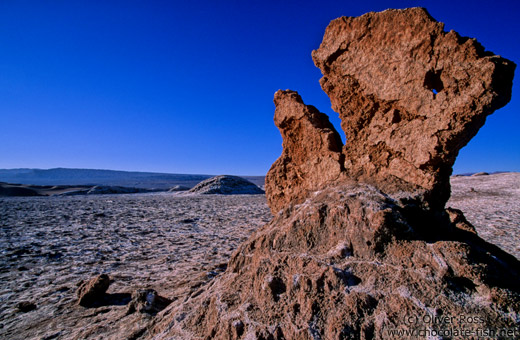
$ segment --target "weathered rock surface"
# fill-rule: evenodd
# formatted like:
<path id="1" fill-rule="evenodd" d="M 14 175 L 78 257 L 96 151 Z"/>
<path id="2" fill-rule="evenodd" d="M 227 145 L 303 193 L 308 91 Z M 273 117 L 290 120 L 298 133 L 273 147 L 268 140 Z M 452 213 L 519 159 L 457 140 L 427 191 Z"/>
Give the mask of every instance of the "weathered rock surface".
<path id="1" fill-rule="evenodd" d="M 431 318 L 453 318 L 454 328 L 479 329 L 515 328 L 520 311 L 520 266 L 516 259 L 463 228 L 465 222 L 457 211 L 433 213 L 422 210 L 418 204 L 403 203 L 369 185 L 356 184 L 326 189 L 317 193 L 303 204 L 286 209 L 270 223 L 258 231 L 234 253 L 226 272 L 215 280 L 203 293 L 168 311 L 156 329 L 157 338 L 176 337 L 186 339 L 206 338 L 225 339 L 364 339 L 399 338 L 388 333 L 393 329 L 448 328 L 445 323 L 427 323 Z M 476 324 L 466 320 L 470 317 L 479 320 Z"/>
<path id="2" fill-rule="evenodd" d="M 132 295 L 132 299 L 127 310 L 127 314 L 131 314 L 137 311 L 141 313 L 147 313 L 151 315 L 155 315 L 156 314 L 168 306 L 173 300 L 160 296 L 154 289 L 139 289 Z"/>
<path id="3" fill-rule="evenodd" d="M 449 176 L 457 153 L 481 127 L 487 116 L 510 99 L 514 64 L 484 50 L 475 40 L 460 37 L 454 32 L 445 33 L 440 25 L 422 8 L 372 13 L 356 18 L 340 18 L 330 23 L 319 50 L 313 52 L 313 59 L 324 75 L 320 83 L 340 115 L 347 140 L 345 146 L 324 114 L 304 103 L 297 93 L 288 90 L 275 93 L 275 122 L 283 137 L 283 154 L 273 165 L 266 178 L 267 199 L 275 217 L 270 223 L 258 230 L 233 254 L 226 271 L 181 304 L 172 305 L 159 315 L 160 319 L 150 333 L 156 339 L 369 339 L 466 338 L 483 336 L 477 332 L 516 330 L 520 316 L 520 261 L 481 238 L 459 210 L 443 208 L 449 196 Z M 409 335 L 393 333 L 405 330 Z"/>
<path id="4" fill-rule="evenodd" d="M 262 194 L 265 192 L 254 184 L 240 177 L 236 176 L 224 175 L 219 175 L 221 176 L 216 176 L 201 182 L 188 191 L 191 193 L 206 194 Z"/>
<path id="5" fill-rule="evenodd" d="M 338 158 L 338 163 L 325 170 L 321 160 L 311 153 L 301 163 L 317 162 L 323 166 L 307 167 L 304 178 L 337 177 L 338 168 L 343 169 L 350 178 L 372 184 L 388 192 L 406 192 L 416 195 L 424 195 L 425 203 L 442 208 L 449 197 L 449 178 L 457 153 L 477 132 L 484 123 L 487 116 L 510 101 L 515 64 L 485 50 L 476 40 L 462 37 L 453 31 L 444 32 L 442 23 L 435 22 L 423 8 L 404 10 L 389 10 L 379 13 L 371 13 L 358 17 L 343 17 L 332 21 L 327 28 L 320 48 L 312 53 L 314 63 L 322 70 L 321 86 L 331 99 L 333 109 L 339 113 L 346 139 L 342 154 L 331 157 L 326 153 L 321 156 L 331 159 Z M 280 159 L 272 165 L 268 179 L 279 178 L 266 184 L 268 199 L 275 212 L 293 197 L 301 202 L 305 192 L 317 189 L 313 181 L 293 180 L 294 166 L 287 166 L 287 155 L 303 155 L 319 138 L 320 130 L 313 130 L 317 134 L 310 143 L 301 137 L 309 133 L 308 129 L 278 124 L 284 138 L 284 151 Z M 290 105 L 277 94 L 274 99 L 276 104 L 275 123 L 280 116 L 285 122 L 305 114 L 306 107 L 296 109 L 298 98 Z M 336 133 L 329 125 L 321 138 Z M 285 196 L 280 203 L 280 192 L 284 192 Z M 289 176 L 284 184 L 283 173 Z M 337 144 L 331 151 L 337 152 Z"/>
<path id="6" fill-rule="evenodd" d="M 110 280 L 109 276 L 105 274 L 102 274 L 88 281 L 81 283 L 77 291 L 78 299 L 78 305 L 86 307 L 90 307 L 98 305 L 102 302 L 106 292 L 108 289 L 110 284 Z"/>
<path id="7" fill-rule="evenodd" d="M 341 151 L 343 144 L 339 135 L 325 114 L 318 111 L 315 107 L 304 104 L 300 96 L 294 91 L 287 90 L 283 91 L 279 90 L 275 94 L 274 100 L 276 107 L 274 119 L 275 124 L 281 132 L 283 140 L 283 151 L 281 156 L 272 166 L 266 177 L 266 189 L 268 202 L 274 214 L 294 200 L 301 201 L 305 199 L 311 191 L 315 191 L 339 180 L 340 176 L 345 174 L 342 167 L 343 157 Z"/>

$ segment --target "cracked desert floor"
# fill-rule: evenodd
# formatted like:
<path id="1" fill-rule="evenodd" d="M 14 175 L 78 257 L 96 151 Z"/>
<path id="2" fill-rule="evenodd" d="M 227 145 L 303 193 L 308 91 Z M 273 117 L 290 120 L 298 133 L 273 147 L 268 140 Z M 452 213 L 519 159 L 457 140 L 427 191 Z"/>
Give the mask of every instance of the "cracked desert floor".
<path id="1" fill-rule="evenodd" d="M 264 195 L 204 195 L 192 196 L 157 193 L 149 194 L 19 198 L 0 198 L 1 253 L 0 258 L 0 339 L 136 339 L 153 320 L 151 316 L 134 313 L 126 316 L 128 296 L 138 288 L 152 288 L 175 303 L 181 303 L 223 270 L 233 250 L 256 229 L 271 219 Z M 452 197 L 447 206 L 462 210 L 481 237 L 520 258 L 520 173 L 504 173 L 492 175 L 452 177 Z M 78 282 L 106 272 L 113 280 L 108 292 L 114 297 L 111 304 L 95 308 L 84 308 L 77 305 L 76 289 Z M 21 302 L 33 303 L 36 308 L 23 313 L 19 307 Z"/>

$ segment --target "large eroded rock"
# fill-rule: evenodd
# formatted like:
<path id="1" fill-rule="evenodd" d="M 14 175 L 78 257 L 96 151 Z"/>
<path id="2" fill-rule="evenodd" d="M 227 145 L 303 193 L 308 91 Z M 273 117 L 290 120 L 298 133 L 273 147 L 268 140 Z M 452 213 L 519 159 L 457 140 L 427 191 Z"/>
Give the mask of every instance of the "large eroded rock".
<path id="1" fill-rule="evenodd" d="M 510 101 L 515 64 L 484 49 L 476 40 L 462 37 L 453 31 L 444 32 L 442 23 L 437 22 L 421 7 L 405 10 L 389 10 L 379 13 L 369 13 L 359 17 L 343 17 L 332 21 L 327 28 L 320 48 L 312 53 L 314 63 L 322 70 L 321 86 L 331 99 L 333 109 L 339 113 L 346 139 L 341 156 L 334 155 L 342 164 L 332 165 L 328 170 L 316 153 L 306 151 L 314 148 L 313 141 L 320 137 L 308 141 L 302 137 L 308 133 L 306 129 L 279 126 L 284 137 L 284 150 L 281 157 L 271 168 L 266 185 L 270 207 L 276 212 L 293 198 L 301 202 L 306 192 L 315 190 L 318 185 L 312 180 L 293 181 L 293 176 L 283 179 L 284 174 L 292 175 L 295 165 L 286 165 L 287 154 L 307 154 L 307 158 L 295 164 L 316 162 L 323 166 L 307 167 L 304 177 L 309 179 L 319 177 L 338 177 L 338 168 L 344 169 L 348 177 L 371 184 L 388 192 L 403 192 L 424 196 L 426 204 L 442 208 L 449 197 L 449 178 L 457 153 L 477 132 L 484 123 L 487 116 Z M 275 115 L 288 120 L 302 115 L 305 110 L 302 106 L 300 111 L 280 100 L 278 93 L 274 98 L 277 106 Z"/>
<path id="2" fill-rule="evenodd" d="M 180 304 L 171 305 L 162 313 L 150 333 L 156 339 L 374 339 L 469 338 L 516 331 L 520 317 L 520 261 L 497 247 L 482 240 L 459 210 L 443 209 L 449 194 L 449 175 L 457 153 L 481 127 L 487 116 L 510 99 L 514 64 L 484 50 L 475 40 L 460 37 L 454 32 L 445 33 L 423 8 L 372 13 L 356 18 L 340 18 L 330 23 L 320 48 L 312 54 L 316 65 L 323 70 L 322 87 L 330 96 L 334 109 L 339 112 L 347 139 L 345 146 L 324 114 L 305 104 L 295 91 L 278 91 L 275 95 L 275 122 L 283 137 L 283 154 L 273 165 L 266 178 L 267 199 L 275 217 L 270 223 L 256 231 L 232 256 L 226 271 Z"/>

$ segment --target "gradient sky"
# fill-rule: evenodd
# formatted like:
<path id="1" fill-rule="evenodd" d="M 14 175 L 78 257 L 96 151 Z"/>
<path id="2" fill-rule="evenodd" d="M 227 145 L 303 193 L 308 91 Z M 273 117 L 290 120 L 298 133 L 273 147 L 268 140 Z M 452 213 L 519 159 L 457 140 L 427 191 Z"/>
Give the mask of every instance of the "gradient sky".
<path id="1" fill-rule="evenodd" d="M 274 111 L 273 95 L 277 89 L 296 89 L 307 103 L 328 114 L 339 131 L 339 121 L 319 83 L 321 72 L 312 64 L 311 51 L 319 47 L 325 28 L 332 19 L 342 16 L 355 16 L 388 8 L 426 7 L 433 17 L 465 36 L 475 37 L 486 49 L 520 64 L 520 1 L 478 1 L 211 1 L 18 1 L 0 0 L 0 168 L 48 168 L 57 167 L 92 168 L 180 173 L 263 175 L 281 153 L 281 137 L 272 120 Z M 461 150 L 454 173 L 485 171 L 520 171 L 520 91 L 518 69 L 512 99 L 506 107 L 495 112 L 468 146 Z"/>

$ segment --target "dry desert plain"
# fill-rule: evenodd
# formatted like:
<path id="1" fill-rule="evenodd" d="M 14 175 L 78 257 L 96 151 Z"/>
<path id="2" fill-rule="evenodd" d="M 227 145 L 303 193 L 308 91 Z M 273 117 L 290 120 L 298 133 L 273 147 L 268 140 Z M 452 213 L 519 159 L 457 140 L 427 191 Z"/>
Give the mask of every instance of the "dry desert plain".
<path id="1" fill-rule="evenodd" d="M 271 219 L 264 195 L 182 195 L 171 193 L 103 195 L 56 197 L 22 197 L 0 198 L 1 253 L 0 258 L 0 339 L 138 339 L 155 318 L 145 313 L 127 313 L 131 294 L 139 288 L 151 288 L 176 303 L 182 303 L 226 268 L 227 261 L 234 249 L 256 229 Z M 452 196 L 447 205 L 462 210 L 483 238 L 520 258 L 520 173 L 503 173 L 494 175 L 452 177 Z M 93 308 L 85 308 L 77 305 L 76 289 L 79 283 L 101 273 L 107 273 L 114 282 L 109 286 L 106 304 Z"/>

